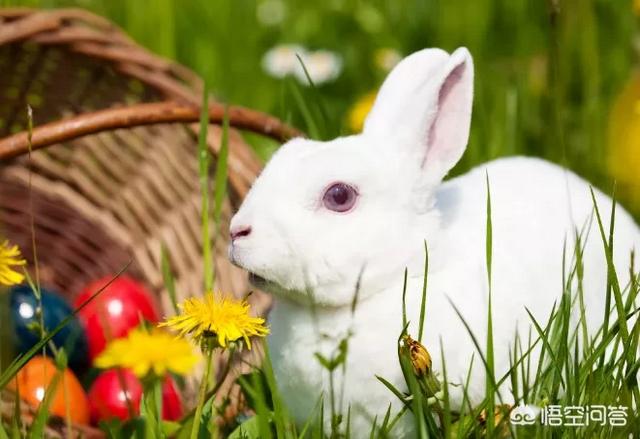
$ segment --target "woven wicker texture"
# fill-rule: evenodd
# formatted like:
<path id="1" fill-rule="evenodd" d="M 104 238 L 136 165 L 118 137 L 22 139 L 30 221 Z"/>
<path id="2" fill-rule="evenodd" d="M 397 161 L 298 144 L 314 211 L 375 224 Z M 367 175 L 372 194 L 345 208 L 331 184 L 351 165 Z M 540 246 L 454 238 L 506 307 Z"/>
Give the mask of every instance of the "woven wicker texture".
<path id="1" fill-rule="evenodd" d="M 161 300 L 163 310 L 171 311 L 168 295 L 164 293 L 160 257 L 163 243 L 170 251 L 170 262 L 176 278 L 177 291 L 181 297 L 202 293 L 202 264 L 200 226 L 200 197 L 197 160 L 198 110 L 202 86 L 198 77 L 187 69 L 157 57 L 140 48 L 110 22 L 80 10 L 45 11 L 0 9 L 0 208 L 0 234 L 20 245 L 27 259 L 31 259 L 31 210 L 35 226 L 39 272 L 43 285 L 57 289 L 72 298 L 86 282 L 117 272 L 131 260 L 127 272 L 145 283 Z M 228 198 L 224 201 L 221 230 L 226 232 L 229 219 L 262 166 L 238 131 L 230 131 L 228 167 Z M 229 107 L 231 126 L 251 130 L 281 140 L 298 133 L 271 117 L 248 109 Z M 227 236 L 225 232 L 215 238 L 216 289 L 238 294 L 249 291 L 245 274 L 229 263 L 226 256 Z M 33 107 L 33 153 L 28 154 L 26 105 Z M 211 124 L 208 141 L 214 157 L 219 150 L 220 125 Z M 213 102 L 210 109 L 210 122 L 219 122 L 225 112 L 223 105 Z M 264 296 L 254 295 L 260 309 L 267 305 Z"/>

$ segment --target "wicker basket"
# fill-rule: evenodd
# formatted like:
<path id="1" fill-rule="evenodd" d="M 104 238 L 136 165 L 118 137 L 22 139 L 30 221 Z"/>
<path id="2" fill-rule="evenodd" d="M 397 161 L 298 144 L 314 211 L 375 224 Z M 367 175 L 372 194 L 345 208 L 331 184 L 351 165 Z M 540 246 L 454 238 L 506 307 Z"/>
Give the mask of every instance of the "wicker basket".
<path id="1" fill-rule="evenodd" d="M 171 310 L 168 295 L 164 294 L 160 258 L 163 243 L 170 249 L 170 260 L 176 279 L 177 292 L 185 296 L 202 291 L 199 182 L 196 156 L 201 80 L 189 70 L 153 55 L 138 46 L 112 24 L 99 17 L 80 10 L 0 10 L 0 184 L 0 233 L 21 247 L 27 259 L 31 256 L 30 208 L 34 214 L 40 279 L 43 284 L 73 297 L 83 285 L 102 276 L 115 273 L 131 261 L 128 273 L 145 283 L 158 297 L 164 310 Z M 228 196 L 223 205 L 222 231 L 262 165 L 237 131 L 231 130 L 228 161 Z M 273 117 L 247 109 L 229 106 L 230 126 L 282 140 L 298 134 Z M 246 276 L 226 259 L 227 234 L 215 240 L 216 289 L 241 293 L 247 290 Z M 219 148 L 220 124 L 225 108 L 214 102 L 210 107 L 209 145 L 215 156 Z M 32 154 L 28 155 L 26 103 L 33 108 Z M 257 294 L 254 299 L 263 310 L 268 300 Z M 84 437 L 98 432 L 82 429 Z"/>

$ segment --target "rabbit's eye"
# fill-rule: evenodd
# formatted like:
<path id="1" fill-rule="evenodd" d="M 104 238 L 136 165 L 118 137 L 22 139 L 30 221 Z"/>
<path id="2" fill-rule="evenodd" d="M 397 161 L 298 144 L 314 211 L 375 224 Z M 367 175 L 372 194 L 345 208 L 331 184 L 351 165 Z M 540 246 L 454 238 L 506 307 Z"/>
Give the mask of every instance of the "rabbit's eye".
<path id="1" fill-rule="evenodd" d="M 325 192 L 323 196 L 323 204 L 328 209 L 337 212 L 345 212 L 351 209 L 354 205 L 358 194 L 356 190 L 351 186 L 345 183 L 334 183 Z"/>

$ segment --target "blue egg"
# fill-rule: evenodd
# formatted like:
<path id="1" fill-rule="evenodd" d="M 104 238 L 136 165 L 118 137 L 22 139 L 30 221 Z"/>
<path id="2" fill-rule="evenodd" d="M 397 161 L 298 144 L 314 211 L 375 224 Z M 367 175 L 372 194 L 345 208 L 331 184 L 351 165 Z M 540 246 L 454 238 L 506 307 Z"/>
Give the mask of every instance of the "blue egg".
<path id="1" fill-rule="evenodd" d="M 40 333 L 36 326 L 39 321 L 37 313 L 38 302 L 30 286 L 21 286 L 11 288 L 10 300 L 11 314 L 14 330 L 13 338 L 16 351 L 22 353 L 26 352 L 40 340 Z M 53 344 L 58 348 L 64 348 L 69 360 L 69 367 L 80 375 L 88 369 L 89 364 L 88 345 L 84 329 L 81 324 L 76 318 L 72 318 L 67 325 L 52 338 Z M 55 292 L 42 288 L 42 300 L 44 327 L 48 330 L 52 330 L 73 312 L 71 306 Z M 52 352 L 47 346 L 47 352 Z"/>

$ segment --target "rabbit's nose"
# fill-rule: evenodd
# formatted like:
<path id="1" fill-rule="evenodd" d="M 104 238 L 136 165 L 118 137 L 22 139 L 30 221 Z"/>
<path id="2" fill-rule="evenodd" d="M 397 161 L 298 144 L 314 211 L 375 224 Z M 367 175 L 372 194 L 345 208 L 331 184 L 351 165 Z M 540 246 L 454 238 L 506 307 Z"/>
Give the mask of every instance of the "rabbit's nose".
<path id="1" fill-rule="evenodd" d="M 248 236 L 251 232 L 252 230 L 251 226 L 239 225 L 241 226 L 234 226 L 234 227 L 230 229 L 230 236 L 232 241 L 235 241 L 237 239 Z"/>

